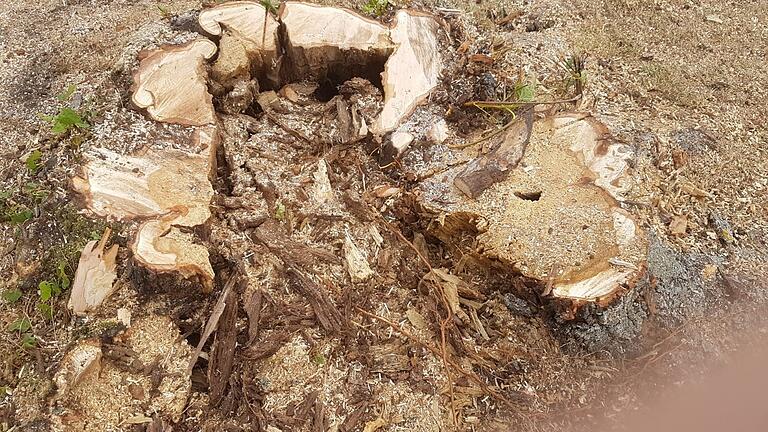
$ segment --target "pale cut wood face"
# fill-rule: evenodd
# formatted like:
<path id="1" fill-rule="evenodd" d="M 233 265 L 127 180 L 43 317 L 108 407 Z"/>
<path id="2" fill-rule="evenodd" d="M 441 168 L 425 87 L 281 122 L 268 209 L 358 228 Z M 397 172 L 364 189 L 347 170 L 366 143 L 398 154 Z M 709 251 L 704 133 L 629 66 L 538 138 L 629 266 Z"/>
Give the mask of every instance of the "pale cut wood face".
<path id="1" fill-rule="evenodd" d="M 437 37 L 439 26 L 434 17 L 414 14 L 404 11 L 399 11 L 390 35 L 396 48 L 386 63 L 382 78 L 384 88 L 385 104 L 383 109 L 372 129 L 376 133 L 384 133 L 395 129 L 419 104 L 423 103 L 428 95 L 438 84 L 443 62 L 440 51 Z"/>
<path id="2" fill-rule="evenodd" d="M 113 284 L 116 278 L 116 257 L 118 250 L 118 245 L 114 245 L 105 250 L 105 244 L 109 236 L 109 229 L 98 243 L 94 240 L 87 243 L 81 254 L 72 287 L 68 304 L 68 308 L 78 315 L 82 315 L 100 306 L 104 300 L 112 294 L 115 288 Z"/>
<path id="3" fill-rule="evenodd" d="M 568 113 L 536 121 L 520 164 L 471 198 L 449 186 L 452 178 L 460 178 L 473 161 L 442 176 L 425 181 L 419 186 L 430 210 L 446 215 L 441 231 L 464 230 L 469 226 L 478 231 L 477 240 L 484 255 L 508 264 L 526 276 L 545 282 L 552 281 L 552 295 L 577 301 L 607 301 L 627 286 L 631 286 L 642 273 L 647 251 L 647 242 L 635 220 L 618 203 L 628 187 L 627 149 L 621 144 L 609 142 L 606 126 L 585 113 Z M 475 165 L 486 167 L 499 167 L 510 161 L 494 161 L 492 152 L 478 157 Z M 514 135 L 514 126 L 508 132 Z"/>
<path id="4" fill-rule="evenodd" d="M 184 45 L 162 48 L 151 53 L 142 61 L 134 77 L 135 86 L 132 101 L 140 108 L 144 108 L 153 119 L 161 122 L 195 126 L 209 125 L 215 123 L 215 114 L 211 96 L 207 89 L 207 77 L 204 67 L 205 60 L 213 57 L 217 50 L 216 44 L 207 39 L 200 38 Z"/>
<path id="5" fill-rule="evenodd" d="M 376 21 L 367 19 L 353 12 L 341 8 L 329 7 L 297 2 L 286 2 L 281 5 L 280 12 L 281 20 L 285 25 L 290 45 L 307 49 L 320 47 L 337 48 L 344 50 L 356 49 L 366 51 L 374 49 L 388 49 L 392 48 L 389 28 Z"/>
<path id="6" fill-rule="evenodd" d="M 267 13 L 262 5 L 256 2 L 244 1 L 237 1 L 223 4 L 200 12 L 199 22 L 203 30 L 214 36 L 222 35 L 223 28 L 235 33 L 238 37 L 249 42 L 257 49 L 272 52 L 277 51 L 277 30 L 279 25 L 272 15 Z"/>

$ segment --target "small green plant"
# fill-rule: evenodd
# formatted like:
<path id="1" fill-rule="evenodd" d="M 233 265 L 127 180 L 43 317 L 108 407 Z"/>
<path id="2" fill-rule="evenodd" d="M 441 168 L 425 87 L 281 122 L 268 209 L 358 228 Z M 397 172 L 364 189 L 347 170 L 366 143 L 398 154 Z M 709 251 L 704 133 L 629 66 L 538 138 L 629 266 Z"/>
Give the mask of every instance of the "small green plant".
<path id="1" fill-rule="evenodd" d="M 586 85 L 587 77 L 585 68 L 586 64 L 586 54 L 571 54 L 559 60 L 558 65 L 566 72 L 565 83 L 566 91 L 570 86 L 575 86 L 576 92 L 578 94 L 582 94 L 584 86 Z"/>
<path id="2" fill-rule="evenodd" d="M 8 222 L 13 225 L 19 225 L 34 217 L 36 213 L 32 209 L 37 207 L 44 199 L 48 197 L 51 191 L 47 188 L 36 182 L 30 182 L 23 183 L 20 189 L 6 190 L 0 190 L 0 223 Z M 28 159 L 27 164 L 28 169 L 32 165 Z M 37 167 L 35 164 L 34 168 L 36 171 Z"/>
<path id="3" fill-rule="evenodd" d="M 5 216 L 11 224 L 18 225 L 23 223 L 30 219 L 32 219 L 35 213 L 30 209 L 22 205 L 16 205 L 11 208 L 9 208 Z"/>
<path id="4" fill-rule="evenodd" d="M 13 289 L 11 290 L 7 290 L 3 292 L 1 296 L 2 296 L 3 300 L 7 302 L 8 303 L 14 303 L 19 300 L 22 296 L 22 292 L 18 289 Z"/>
<path id="5" fill-rule="evenodd" d="M 70 99 L 75 92 L 76 90 L 76 85 L 72 84 L 70 84 L 64 91 L 57 95 L 57 99 L 61 102 L 65 102 Z"/>
<path id="6" fill-rule="evenodd" d="M 271 0 L 260 0 L 259 3 L 264 7 L 265 11 L 264 19 L 264 23 L 262 31 L 262 49 L 265 45 L 267 23 L 268 17 L 270 13 L 277 15 L 279 6 L 279 2 Z"/>
<path id="7" fill-rule="evenodd" d="M 530 102 L 534 100 L 535 94 L 535 88 L 533 84 L 523 83 L 518 83 L 515 87 L 515 96 L 518 102 Z"/>
<path id="8" fill-rule="evenodd" d="M 39 301 L 37 305 L 38 309 L 45 317 L 49 319 L 53 317 L 53 300 L 61 294 L 63 290 L 69 289 L 70 283 L 70 277 L 66 274 L 65 265 L 63 262 L 59 262 L 56 269 L 55 278 L 51 280 L 43 280 L 38 285 L 38 289 Z"/>
<path id="9" fill-rule="evenodd" d="M 86 129 L 90 127 L 89 123 L 83 119 L 78 112 L 68 107 L 65 107 L 60 109 L 59 113 L 55 116 L 42 116 L 44 120 L 49 121 L 52 125 L 50 131 L 57 135 L 63 134 L 77 128 Z"/>
<path id="10" fill-rule="evenodd" d="M 19 318 L 14 321 L 8 326 L 8 331 L 11 332 L 17 331 L 20 332 L 26 332 L 31 329 L 31 325 L 30 321 L 26 318 Z"/>
<path id="11" fill-rule="evenodd" d="M 31 331 L 31 322 L 26 318 L 18 318 L 10 324 L 7 328 L 7 332 L 14 332 L 19 334 L 20 340 L 20 344 L 21 348 L 26 349 L 32 348 L 36 346 L 36 340 L 33 335 Z"/>
<path id="12" fill-rule="evenodd" d="M 366 13 L 378 17 L 383 15 L 389 5 L 388 0 L 368 0 L 368 2 L 362 6 L 362 10 Z"/>
<path id="13" fill-rule="evenodd" d="M 36 172 L 40 165 L 40 161 L 42 157 L 42 152 L 39 150 L 35 150 L 29 154 L 26 159 L 25 162 L 27 169 L 33 173 Z"/>
<path id="14" fill-rule="evenodd" d="M 159 11 L 160 14 L 163 19 L 170 19 L 172 16 L 171 12 L 163 5 L 158 3 L 156 6 Z"/>
<path id="15" fill-rule="evenodd" d="M 283 203 L 278 201 L 276 204 L 274 218 L 279 221 L 283 221 L 285 219 L 286 213 L 286 207 Z"/>
<path id="16" fill-rule="evenodd" d="M 55 116 L 40 115 L 41 118 L 51 124 L 51 132 L 57 135 L 61 135 L 73 130 L 82 129 L 88 129 L 91 125 L 84 119 L 84 114 L 68 107 L 62 107 Z M 76 90 L 76 86 L 70 85 L 67 89 L 58 95 L 57 98 L 60 102 L 65 102 L 69 100 Z"/>

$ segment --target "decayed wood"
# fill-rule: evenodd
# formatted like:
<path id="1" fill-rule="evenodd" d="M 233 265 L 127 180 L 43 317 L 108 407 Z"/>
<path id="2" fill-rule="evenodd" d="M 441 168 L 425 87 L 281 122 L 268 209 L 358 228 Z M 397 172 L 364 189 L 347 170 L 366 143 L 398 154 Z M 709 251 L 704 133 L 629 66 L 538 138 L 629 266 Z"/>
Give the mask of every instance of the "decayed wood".
<path id="1" fill-rule="evenodd" d="M 374 133 L 383 134 L 396 128 L 406 116 L 410 115 L 414 109 L 426 99 L 429 94 L 438 84 L 443 62 L 438 41 L 439 22 L 432 16 L 404 10 L 399 10 L 396 15 L 395 23 L 390 33 L 391 38 L 396 47 L 394 51 L 387 61 L 382 76 L 385 97 L 383 110 L 372 127 Z"/>
<path id="2" fill-rule="evenodd" d="M 320 325 L 327 331 L 335 334 L 341 332 L 345 327 L 345 320 L 341 313 L 329 297 L 326 291 L 305 274 L 298 261 L 292 256 L 292 252 L 284 246 L 290 242 L 276 231 L 262 225 L 254 233 L 255 239 L 267 248 L 273 254 L 279 258 L 285 265 L 286 270 L 292 281 L 292 287 L 305 297 L 310 304 Z"/>
<path id="3" fill-rule="evenodd" d="M 82 315 L 100 306 L 104 300 L 114 292 L 114 281 L 116 277 L 116 257 L 118 250 L 118 245 L 112 245 L 109 249 L 105 250 L 106 243 L 111 232 L 108 227 L 99 242 L 93 241 L 88 242 L 82 251 L 72 286 L 68 306 L 76 315 Z"/>
<path id="4" fill-rule="evenodd" d="M 205 60 L 213 57 L 217 50 L 216 45 L 208 39 L 198 38 L 184 45 L 172 46 L 164 46 L 147 54 L 135 74 L 132 101 L 137 107 L 146 109 L 149 115 L 154 119 L 162 122 L 196 126 L 211 124 L 215 122 L 215 115 L 211 96 L 207 90 L 207 78 L 204 66 Z"/>
<path id="5" fill-rule="evenodd" d="M 474 198 L 492 185 L 505 179 L 510 171 L 515 168 L 523 157 L 530 138 L 533 124 L 533 110 L 527 110 L 518 117 L 516 122 L 512 124 L 504 135 L 499 145 L 490 152 L 475 159 L 468 163 L 462 172 L 454 178 L 454 184 L 459 190 L 470 198 Z"/>

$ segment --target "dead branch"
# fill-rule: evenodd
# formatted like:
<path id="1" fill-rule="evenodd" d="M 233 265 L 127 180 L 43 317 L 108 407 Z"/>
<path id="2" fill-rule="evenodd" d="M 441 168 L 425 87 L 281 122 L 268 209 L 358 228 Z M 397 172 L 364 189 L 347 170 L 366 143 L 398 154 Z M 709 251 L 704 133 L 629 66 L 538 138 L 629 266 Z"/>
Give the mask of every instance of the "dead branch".
<path id="1" fill-rule="evenodd" d="M 208 366 L 208 380 L 210 384 L 210 405 L 215 406 L 219 404 L 224 395 L 232 371 L 236 345 L 237 331 L 236 325 L 238 312 L 238 296 L 230 290 L 225 298 L 225 306 L 218 325 L 215 339 Z M 229 280 L 237 280 L 237 277 L 233 277 Z"/>
<path id="2" fill-rule="evenodd" d="M 228 303 L 226 303 L 232 288 L 239 279 L 239 274 L 233 274 L 227 282 L 207 322 L 203 333 L 197 346 L 190 359 L 187 371 L 187 375 L 191 375 L 194 366 L 202 351 L 204 345 L 217 326 L 222 315 Z"/>
<path id="3" fill-rule="evenodd" d="M 509 128 L 502 142 L 492 151 L 475 159 L 468 163 L 461 173 L 454 178 L 454 185 L 466 195 L 471 198 L 475 198 L 492 185 L 505 179 L 510 171 L 515 168 L 523 157 L 532 133 L 533 121 L 533 110 L 529 109 L 518 118 Z"/>

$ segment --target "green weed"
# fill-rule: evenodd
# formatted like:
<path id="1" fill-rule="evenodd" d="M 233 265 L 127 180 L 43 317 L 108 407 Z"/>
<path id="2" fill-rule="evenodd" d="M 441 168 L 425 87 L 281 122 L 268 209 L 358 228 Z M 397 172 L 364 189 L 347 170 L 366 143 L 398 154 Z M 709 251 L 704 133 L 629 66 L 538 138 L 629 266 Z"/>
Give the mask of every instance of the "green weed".
<path id="1" fill-rule="evenodd" d="M 53 299 L 57 298 L 62 292 L 64 290 L 68 289 L 70 285 L 70 279 L 65 270 L 65 265 L 62 261 L 58 263 L 55 276 L 52 280 L 43 280 L 38 285 L 38 290 L 39 300 L 37 305 L 38 309 L 46 318 L 51 319 L 53 316 Z"/>
<path id="2" fill-rule="evenodd" d="M 368 0 L 368 2 L 362 6 L 362 10 L 366 13 L 377 17 L 381 16 L 385 13 L 387 8 L 389 4 L 388 0 Z"/>
<path id="3" fill-rule="evenodd" d="M 566 92 L 571 86 L 575 87 L 577 94 L 582 94 L 587 81 L 587 74 L 585 69 L 586 65 L 586 54 L 572 54 L 560 59 L 557 63 L 560 68 L 565 72 L 565 86 Z"/>
<path id="4" fill-rule="evenodd" d="M 8 303 L 14 303 L 19 300 L 22 296 L 21 290 L 17 289 L 13 289 L 11 290 L 7 290 L 3 292 L 0 296 Z"/>
<path id="5" fill-rule="evenodd" d="M 41 118 L 51 124 L 51 132 L 58 136 L 74 130 L 83 130 L 88 129 L 90 125 L 85 118 L 86 116 L 85 112 L 80 112 L 68 107 L 61 107 L 58 113 L 54 116 L 40 115 Z M 69 100 L 76 90 L 76 86 L 70 85 L 67 89 L 58 95 L 57 98 L 60 102 L 65 102 Z"/>
<path id="6" fill-rule="evenodd" d="M 26 318 L 18 318 L 10 324 L 7 328 L 7 332 L 17 333 L 20 338 L 20 347 L 23 349 L 28 349 L 32 348 L 36 346 L 36 340 L 33 335 L 31 331 L 31 322 Z"/>
<path id="7" fill-rule="evenodd" d="M 523 83 L 518 83 L 515 87 L 515 96 L 518 102 L 530 102 L 534 100 L 535 94 L 535 87 L 533 84 Z"/>
<path id="8" fill-rule="evenodd" d="M 25 162 L 27 169 L 33 173 L 36 172 L 39 167 L 40 161 L 43 153 L 39 150 L 35 150 L 30 153 L 28 157 L 26 158 Z"/>

